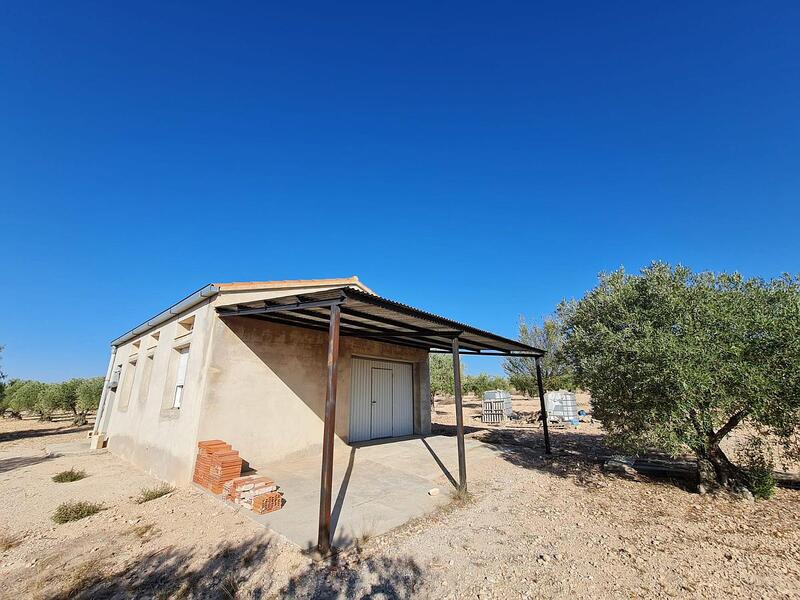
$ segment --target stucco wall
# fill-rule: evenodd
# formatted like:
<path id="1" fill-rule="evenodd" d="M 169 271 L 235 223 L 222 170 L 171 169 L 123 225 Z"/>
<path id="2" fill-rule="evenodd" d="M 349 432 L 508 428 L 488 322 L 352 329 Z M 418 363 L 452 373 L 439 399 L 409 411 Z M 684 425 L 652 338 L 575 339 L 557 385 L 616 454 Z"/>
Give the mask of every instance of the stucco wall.
<path id="1" fill-rule="evenodd" d="M 218 318 L 215 307 L 293 294 L 292 289 L 223 292 L 118 348 L 113 365 L 122 368 L 119 389 L 109 394 L 99 430 L 109 437 L 109 450 L 157 477 L 179 485 L 190 482 L 199 439 L 222 438 L 239 450 L 242 457 L 257 466 L 292 454 L 318 452 L 321 446 L 327 371 L 327 333 L 242 318 Z M 404 361 L 414 364 L 414 433 L 430 433 L 429 381 L 427 351 L 342 336 L 340 346 L 336 423 L 337 443 L 346 442 L 349 426 L 351 359 L 358 356 Z M 176 348 L 191 343 L 182 406 L 180 410 L 166 407 L 174 389 L 173 373 Z M 138 356 L 127 407 L 121 400 L 133 353 Z M 143 374 L 151 336 L 156 331 L 160 337 L 152 353 L 151 371 L 145 387 Z M 194 315 L 195 319 L 193 333 L 180 337 L 178 323 Z M 309 293 L 333 286 L 301 288 Z"/>
<path id="2" fill-rule="evenodd" d="M 317 452 L 321 446 L 327 373 L 327 333 L 242 318 L 215 318 L 206 392 L 202 402 L 198 439 L 224 439 L 240 451 L 240 455 L 254 465 L 261 465 L 296 453 Z M 411 362 L 414 366 L 415 396 L 415 433 L 430 433 L 430 408 L 426 351 L 342 336 L 340 346 L 336 423 L 336 435 L 345 442 L 348 435 L 350 392 L 350 366 L 353 355 Z"/>
<path id="3" fill-rule="evenodd" d="M 215 316 L 207 301 L 153 330 L 119 347 L 114 362 L 114 367 L 122 366 L 120 384 L 116 392 L 110 393 L 106 409 L 107 423 L 105 427 L 110 451 L 157 477 L 173 483 L 185 483 L 191 479 L 200 409 L 199 402 L 203 395 L 209 355 L 209 341 Z M 173 409 L 168 406 L 175 389 L 171 375 L 175 372 L 176 348 L 189 344 L 189 356 L 181 408 Z M 134 354 L 137 360 L 128 403 L 124 406 L 125 379 L 131 375 L 130 360 Z M 189 334 L 183 336 L 177 322 L 195 316 L 194 330 Z M 147 348 L 154 332 L 160 333 L 157 344 L 152 352 Z M 152 359 L 149 381 L 145 381 L 145 365 L 151 353 Z M 138 340 L 140 344 L 138 350 L 133 346 Z"/>

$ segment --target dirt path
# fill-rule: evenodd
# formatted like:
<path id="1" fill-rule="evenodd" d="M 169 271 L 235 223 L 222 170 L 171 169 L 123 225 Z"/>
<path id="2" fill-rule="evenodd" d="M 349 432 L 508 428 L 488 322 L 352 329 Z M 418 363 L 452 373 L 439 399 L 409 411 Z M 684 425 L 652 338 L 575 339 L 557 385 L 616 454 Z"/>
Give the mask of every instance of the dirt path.
<path id="1" fill-rule="evenodd" d="M 131 499 L 143 487 L 158 483 L 109 453 L 45 458 L 43 444 L 83 438 L 85 432 L 58 432 L 55 425 L 1 420 L 0 429 L 0 509 L 4 546 L 0 546 L 0 596 L 11 598 L 197 597 L 208 598 L 350 598 L 354 597 L 417 598 L 687 598 L 800 598 L 800 493 L 779 489 L 773 501 L 753 503 L 699 496 L 670 483 L 628 479 L 603 473 L 591 457 L 602 440 L 597 430 L 553 431 L 554 456 L 543 456 L 538 431 L 510 430 L 495 438 L 503 442 L 498 459 L 468 468 L 472 499 L 378 537 L 362 541 L 359 549 L 341 554 L 328 562 L 315 563 L 279 536 L 264 530 L 207 496 L 188 487 L 140 506 Z M 48 519 L 57 503 L 73 497 L 102 502 L 108 509 L 80 521 L 58 526 Z M 87 470 L 89 478 L 68 484 L 52 483 L 50 475 L 73 466 Z M 48 431 L 47 435 L 12 435 L 19 431 Z"/>

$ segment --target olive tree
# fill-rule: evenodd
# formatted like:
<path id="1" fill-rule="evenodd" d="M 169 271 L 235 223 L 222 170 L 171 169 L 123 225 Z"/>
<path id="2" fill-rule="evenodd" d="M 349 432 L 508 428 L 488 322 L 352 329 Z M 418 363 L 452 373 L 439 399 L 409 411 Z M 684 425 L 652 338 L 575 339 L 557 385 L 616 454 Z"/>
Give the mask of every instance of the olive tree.
<path id="1" fill-rule="evenodd" d="M 74 378 L 63 382 L 48 384 L 43 384 L 46 386 L 39 397 L 37 411 L 44 419 L 50 419 L 55 411 L 68 411 L 72 413 L 76 421 L 80 420 L 77 405 L 78 401 L 77 390 L 84 380 L 79 378 Z"/>
<path id="2" fill-rule="evenodd" d="M 482 397 L 484 392 L 491 390 L 508 390 L 510 387 L 509 383 L 503 376 L 491 375 L 485 373 L 481 373 L 477 375 L 466 375 L 463 377 L 462 386 L 465 393 L 470 393 Z"/>
<path id="3" fill-rule="evenodd" d="M 44 383 L 42 388 L 38 395 L 33 409 L 39 414 L 40 420 L 50 421 L 53 417 L 53 413 L 64 408 L 66 400 L 66 396 L 63 384 L 55 383 Z"/>
<path id="4" fill-rule="evenodd" d="M 4 409 L 12 418 L 21 419 L 23 409 L 21 401 L 17 395 L 18 391 L 27 383 L 27 380 L 17 379 L 11 379 L 5 387 L 3 401 Z"/>
<path id="5" fill-rule="evenodd" d="M 99 405 L 104 386 L 104 378 L 101 376 L 81 380 L 76 389 L 76 414 L 75 425 L 86 425 L 88 412 L 97 410 Z"/>
<path id="6" fill-rule="evenodd" d="M 800 413 L 800 280 L 789 276 L 771 281 L 745 278 L 738 274 L 693 273 L 690 269 L 655 262 L 636 276 L 621 270 L 600 276 L 598 285 L 577 302 L 562 303 L 558 312 L 564 323 L 566 338 L 563 353 L 574 368 L 577 384 L 591 391 L 595 417 L 601 420 L 611 443 L 633 451 L 656 448 L 676 455 L 688 449 L 697 456 L 702 480 L 729 486 L 754 488 L 754 474 L 733 463 L 719 445 L 734 429 L 747 425 L 761 434 L 774 436 L 784 442 L 786 451 L 795 452 Z"/>
<path id="7" fill-rule="evenodd" d="M 563 358 L 562 349 L 564 340 L 563 327 L 557 316 L 544 318 L 541 325 L 527 323 L 524 317 L 520 317 L 518 340 L 528 345 L 544 350 L 546 354 L 540 359 L 544 390 L 573 389 L 574 383 L 572 368 Z M 534 357 L 509 357 L 503 362 L 503 367 L 513 388 L 530 396 L 538 396 L 538 386 L 535 362 Z"/>
<path id="8" fill-rule="evenodd" d="M 47 387 L 44 383 L 32 380 L 20 380 L 13 383 L 9 388 L 9 410 L 19 416 L 24 412 L 36 412 L 41 418 L 45 418 L 45 414 L 42 403 L 40 402 Z"/>
<path id="9" fill-rule="evenodd" d="M 61 393 L 61 403 L 60 408 L 72 412 L 75 417 L 79 416 L 77 407 L 78 399 L 77 391 L 80 386 L 85 380 L 82 378 L 73 378 L 59 384 Z"/>
<path id="10" fill-rule="evenodd" d="M 429 358 L 430 386 L 431 400 L 431 404 L 434 405 L 434 398 L 436 394 L 447 395 L 453 395 L 454 391 L 454 375 L 452 354 L 430 353 Z"/>

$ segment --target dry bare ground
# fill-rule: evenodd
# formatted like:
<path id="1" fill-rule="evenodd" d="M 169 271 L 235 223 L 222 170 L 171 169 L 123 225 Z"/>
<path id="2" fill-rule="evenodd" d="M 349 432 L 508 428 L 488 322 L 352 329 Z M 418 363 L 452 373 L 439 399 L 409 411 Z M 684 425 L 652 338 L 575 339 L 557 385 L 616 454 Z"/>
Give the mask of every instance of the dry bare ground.
<path id="1" fill-rule="evenodd" d="M 469 469 L 471 498 L 381 536 L 376 536 L 326 562 L 313 562 L 281 537 L 260 528 L 205 495 L 188 487 L 139 506 L 131 500 L 141 488 L 158 482 L 109 454 L 45 458 L 42 449 L 50 440 L 79 439 L 85 432 L 61 433 L 54 424 L 0 420 L 0 510 L 4 542 L 0 547 L 0 594 L 6 597 L 57 598 L 151 597 L 256 598 L 535 598 L 539 597 L 632 598 L 800 598 L 800 492 L 780 489 L 772 501 L 755 503 L 698 495 L 673 482 L 621 477 L 604 473 L 595 457 L 603 453 L 601 431 L 595 423 L 553 432 L 554 455 L 546 457 L 541 450 L 541 432 L 532 425 L 485 429 L 473 418 L 478 402 L 469 402 L 467 421 L 475 436 L 497 444 L 497 458 Z M 80 521 L 57 526 L 48 519 L 58 502 L 71 498 L 103 502 L 106 510 Z M 52 483 L 52 474 L 73 467 L 87 470 L 87 479 L 65 484 Z M 438 402 L 436 419 L 446 431 L 452 419 L 452 402 Z M 524 412 L 536 408 L 530 401 L 519 401 L 514 407 Z"/>

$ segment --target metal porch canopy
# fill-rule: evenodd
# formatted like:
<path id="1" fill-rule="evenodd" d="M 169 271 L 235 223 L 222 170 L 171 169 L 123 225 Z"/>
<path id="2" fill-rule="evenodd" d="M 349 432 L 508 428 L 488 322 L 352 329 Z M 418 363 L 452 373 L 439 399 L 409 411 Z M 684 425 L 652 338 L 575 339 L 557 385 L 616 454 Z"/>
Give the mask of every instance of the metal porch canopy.
<path id="1" fill-rule="evenodd" d="M 335 289 L 216 307 L 221 318 L 242 317 L 328 332 L 327 386 L 323 434 L 318 541 L 317 547 L 321 557 L 331 554 L 331 511 L 335 416 L 338 373 L 339 336 L 349 336 L 422 349 L 429 352 L 452 353 L 455 385 L 456 432 L 459 466 L 459 488 L 466 491 L 467 483 L 461 386 L 460 354 L 490 356 L 526 356 L 535 358 L 546 452 L 551 453 L 540 363 L 543 350 L 400 303 L 355 289 L 342 287 Z"/>
<path id="2" fill-rule="evenodd" d="M 218 314 L 222 317 L 238 316 L 255 318 L 282 324 L 328 331 L 331 305 L 339 305 L 341 313 L 340 335 L 357 337 L 434 351 L 451 353 L 453 338 L 459 338 L 460 354 L 477 354 L 491 356 L 544 356 L 543 350 L 400 303 L 350 288 L 341 288 L 312 293 L 287 296 L 272 300 L 218 307 Z"/>

